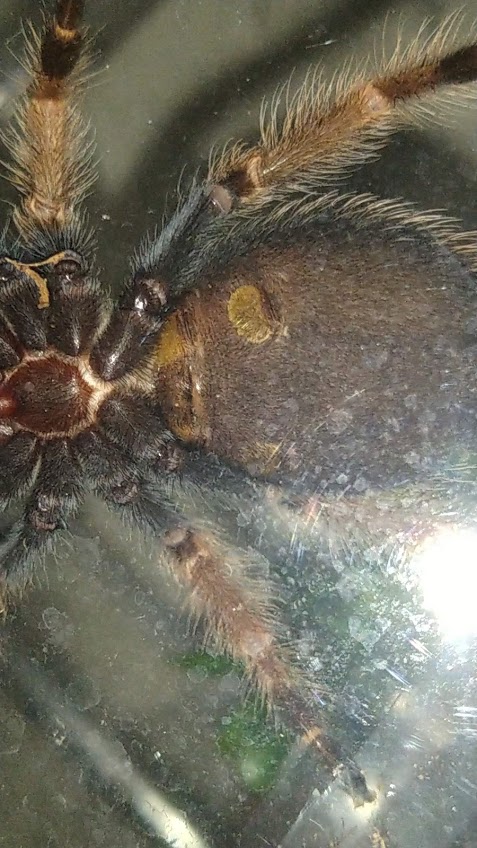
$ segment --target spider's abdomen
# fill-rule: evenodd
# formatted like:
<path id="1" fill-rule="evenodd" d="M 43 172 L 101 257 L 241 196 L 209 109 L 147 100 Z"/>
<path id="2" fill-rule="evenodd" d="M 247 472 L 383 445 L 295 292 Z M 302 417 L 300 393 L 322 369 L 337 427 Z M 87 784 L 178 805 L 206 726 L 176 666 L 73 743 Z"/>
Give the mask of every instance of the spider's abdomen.
<path id="1" fill-rule="evenodd" d="M 337 221 L 292 243 L 263 244 L 204 281 L 196 291 L 187 295 L 166 321 L 157 351 L 159 403 L 167 425 L 178 438 L 211 451 L 252 473 L 274 478 L 298 476 L 321 482 L 359 487 L 367 482 L 382 486 L 440 466 L 473 448 L 477 413 L 475 295 L 473 277 L 454 256 L 425 237 L 407 231 L 397 240 L 384 230 L 356 228 L 351 237 L 349 224 Z"/>

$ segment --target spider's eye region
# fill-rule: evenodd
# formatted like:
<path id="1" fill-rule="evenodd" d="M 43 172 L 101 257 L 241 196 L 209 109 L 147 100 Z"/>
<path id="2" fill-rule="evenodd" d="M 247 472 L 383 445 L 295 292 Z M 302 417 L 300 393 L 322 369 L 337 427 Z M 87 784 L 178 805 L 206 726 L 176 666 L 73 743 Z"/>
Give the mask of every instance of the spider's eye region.
<path id="1" fill-rule="evenodd" d="M 136 480 L 125 480 L 122 484 L 115 486 L 111 489 L 111 497 L 115 503 L 125 505 L 133 502 L 139 497 L 139 486 Z"/>

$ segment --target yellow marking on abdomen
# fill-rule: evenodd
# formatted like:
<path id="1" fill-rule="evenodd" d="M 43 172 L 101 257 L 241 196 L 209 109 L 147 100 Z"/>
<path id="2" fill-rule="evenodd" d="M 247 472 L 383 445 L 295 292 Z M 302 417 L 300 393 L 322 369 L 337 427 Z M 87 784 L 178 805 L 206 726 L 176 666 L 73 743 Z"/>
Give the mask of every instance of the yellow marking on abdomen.
<path id="1" fill-rule="evenodd" d="M 272 316 L 267 315 L 264 309 L 261 293 L 257 287 L 248 284 L 238 288 L 231 294 L 227 304 L 227 311 L 228 317 L 237 334 L 253 344 L 262 344 L 272 336 L 276 330 L 276 326 Z"/>

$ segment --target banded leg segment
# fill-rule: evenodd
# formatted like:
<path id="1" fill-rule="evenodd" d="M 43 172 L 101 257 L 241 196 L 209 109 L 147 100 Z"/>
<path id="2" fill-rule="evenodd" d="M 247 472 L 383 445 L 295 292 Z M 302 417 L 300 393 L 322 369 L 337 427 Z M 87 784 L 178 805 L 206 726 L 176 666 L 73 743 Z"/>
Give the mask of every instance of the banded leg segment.
<path id="1" fill-rule="evenodd" d="M 14 210 L 13 220 L 22 239 L 35 241 L 37 234 L 63 232 L 78 226 L 78 207 L 94 179 L 90 164 L 92 146 L 87 137 L 87 126 L 82 119 L 75 103 L 75 99 L 86 65 L 84 53 L 85 32 L 81 25 L 83 0 L 58 0 L 55 13 L 46 18 L 42 32 L 29 31 L 25 60 L 30 79 L 26 94 L 18 108 L 14 125 L 6 140 L 14 162 L 9 167 L 9 177 L 21 193 L 22 199 Z"/>
<path id="2" fill-rule="evenodd" d="M 340 175 L 348 166 L 359 165 L 382 147 L 390 133 L 410 121 L 413 112 L 399 106 L 418 106 L 421 98 L 443 87 L 471 83 L 477 80 L 477 43 L 468 43 L 456 49 L 446 46 L 448 30 L 459 25 L 454 14 L 432 37 L 423 43 L 421 36 L 402 56 L 396 55 L 374 78 L 358 73 L 353 80 L 346 73 L 337 78 L 334 85 L 328 86 L 312 76 L 290 102 L 281 126 L 274 105 L 267 124 L 265 112 L 262 116 L 262 135 L 260 143 L 252 147 L 237 143 L 212 163 L 208 178 L 211 184 L 229 190 L 235 201 L 247 202 L 265 196 L 282 183 L 300 178 L 314 185 L 326 183 Z"/>
<path id="3" fill-rule="evenodd" d="M 172 571 L 187 592 L 188 604 L 193 616 L 204 619 L 207 639 L 213 642 L 220 651 L 225 652 L 244 666 L 246 675 L 257 688 L 267 706 L 273 709 L 278 708 L 283 717 L 283 723 L 302 734 L 305 742 L 317 748 L 330 773 L 334 776 L 341 768 L 345 768 L 345 785 L 357 806 L 374 800 L 374 793 L 369 789 L 359 767 L 339 750 L 315 715 L 310 684 L 293 662 L 292 654 L 282 643 L 266 588 L 256 579 L 250 579 L 238 562 L 237 574 L 229 559 L 233 552 L 220 551 L 209 536 L 181 527 L 166 534 L 165 541 Z"/>

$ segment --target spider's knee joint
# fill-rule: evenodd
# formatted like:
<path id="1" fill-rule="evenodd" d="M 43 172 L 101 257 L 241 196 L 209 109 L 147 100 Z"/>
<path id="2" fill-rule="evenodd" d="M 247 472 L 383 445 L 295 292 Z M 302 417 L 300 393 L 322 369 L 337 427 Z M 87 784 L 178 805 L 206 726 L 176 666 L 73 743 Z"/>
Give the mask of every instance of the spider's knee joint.
<path id="1" fill-rule="evenodd" d="M 233 192 L 224 185 L 216 184 L 211 187 L 209 194 L 209 202 L 212 209 L 217 216 L 225 216 L 233 210 L 235 203 L 235 198 Z"/>
<path id="2" fill-rule="evenodd" d="M 185 546 L 191 547 L 194 543 L 194 535 L 191 530 L 186 527 L 177 527 L 166 532 L 163 539 L 165 546 L 178 552 Z"/>
<path id="3" fill-rule="evenodd" d="M 61 529 L 65 529 L 66 525 L 63 515 L 62 500 L 47 493 L 38 492 L 33 498 L 29 505 L 26 517 L 28 522 L 33 529 L 39 532 L 49 533 Z"/>
<path id="4" fill-rule="evenodd" d="M 380 88 L 379 85 L 369 83 L 362 89 L 362 98 L 368 113 L 372 115 L 381 117 L 391 110 L 391 106 L 389 98 Z"/>
<path id="5" fill-rule="evenodd" d="M 160 449 L 156 458 L 152 464 L 152 471 L 159 474 L 166 473 L 166 474 L 176 472 L 184 466 L 185 462 L 185 450 L 172 442 L 166 442 Z"/>
<path id="6" fill-rule="evenodd" d="M 85 275 L 84 263 L 80 254 L 73 250 L 68 249 L 59 252 L 51 256 L 46 260 L 32 264 L 28 267 L 36 267 L 47 275 L 68 282 L 81 276 Z"/>
<path id="7" fill-rule="evenodd" d="M 166 548 L 173 556 L 176 562 L 183 570 L 189 579 L 192 577 L 198 565 L 205 562 L 210 556 L 210 551 L 197 533 L 185 527 L 178 527 L 167 532 L 164 537 L 164 544 Z"/>
<path id="8" fill-rule="evenodd" d="M 32 508 L 28 515 L 28 520 L 30 524 L 36 531 L 44 533 L 51 533 L 59 530 L 66 529 L 66 524 L 63 518 L 58 513 L 57 507 L 47 503 L 43 503 L 41 497 L 34 508 Z"/>
<path id="9" fill-rule="evenodd" d="M 130 288 L 126 290 L 121 301 L 120 309 L 131 310 L 142 315 L 147 315 L 152 318 L 160 316 L 167 305 L 169 296 L 169 287 L 166 281 L 148 273 L 144 268 L 140 268 L 136 272 L 133 278 Z"/>
<path id="10" fill-rule="evenodd" d="M 129 505 L 138 499 L 140 494 L 140 487 L 137 481 L 127 480 L 111 488 L 109 494 L 109 499 L 119 505 Z"/>

